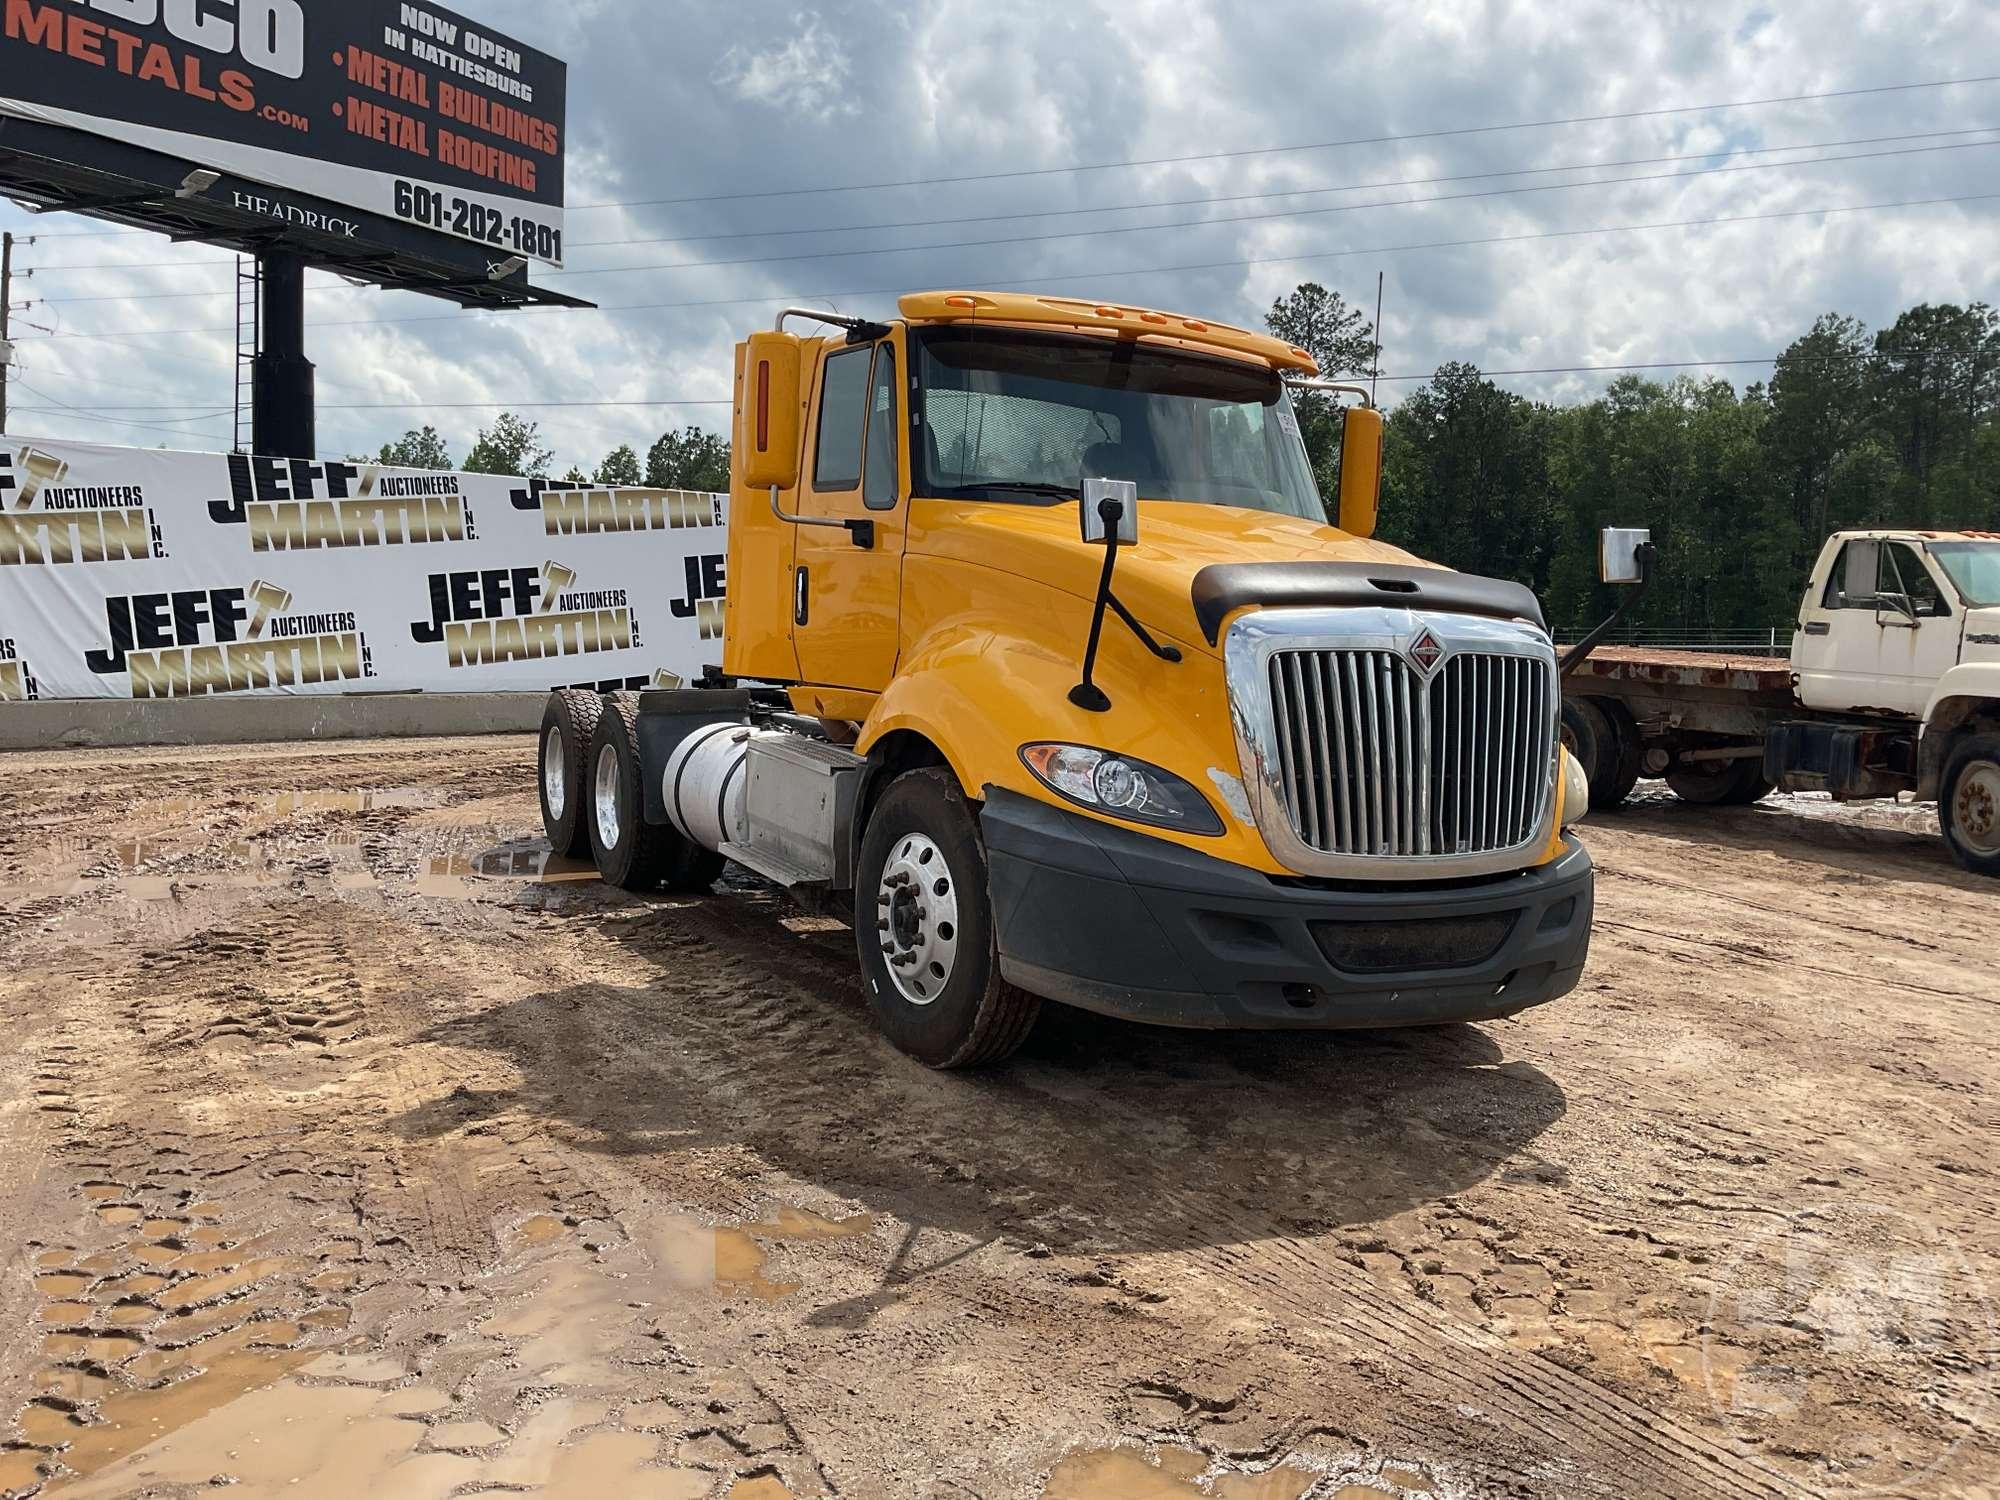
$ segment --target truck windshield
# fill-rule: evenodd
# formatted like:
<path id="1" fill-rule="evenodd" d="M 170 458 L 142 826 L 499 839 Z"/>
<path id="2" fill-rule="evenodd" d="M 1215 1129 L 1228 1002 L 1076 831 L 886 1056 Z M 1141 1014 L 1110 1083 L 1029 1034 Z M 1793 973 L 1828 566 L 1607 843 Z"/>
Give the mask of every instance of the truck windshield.
<path id="1" fill-rule="evenodd" d="M 1289 395 L 1275 372 L 1238 361 L 1087 336 L 951 327 L 924 330 L 919 336 L 919 495 L 1049 504 L 1078 497 L 1084 477 L 1134 481 L 1142 499 L 1169 500 L 1254 509 L 1324 522 L 1327 516 L 1307 461 Z"/>
<path id="2" fill-rule="evenodd" d="M 1929 549 L 1946 571 L 1968 605 L 1972 607 L 2000 607 L 2000 542 L 1965 541 L 1961 542 L 1932 542 Z"/>

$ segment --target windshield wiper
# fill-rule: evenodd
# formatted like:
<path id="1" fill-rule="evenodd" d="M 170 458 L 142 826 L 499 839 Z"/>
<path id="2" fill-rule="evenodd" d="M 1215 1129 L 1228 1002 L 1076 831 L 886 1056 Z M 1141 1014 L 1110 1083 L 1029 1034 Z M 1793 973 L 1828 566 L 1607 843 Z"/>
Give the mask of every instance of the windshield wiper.
<path id="1" fill-rule="evenodd" d="M 983 481 L 960 485 L 940 487 L 938 493 L 941 498 L 978 498 L 977 492 L 988 491 L 1025 495 L 1056 500 L 1076 500 L 1080 498 L 1078 489 L 1057 484 L 1026 481 Z"/>

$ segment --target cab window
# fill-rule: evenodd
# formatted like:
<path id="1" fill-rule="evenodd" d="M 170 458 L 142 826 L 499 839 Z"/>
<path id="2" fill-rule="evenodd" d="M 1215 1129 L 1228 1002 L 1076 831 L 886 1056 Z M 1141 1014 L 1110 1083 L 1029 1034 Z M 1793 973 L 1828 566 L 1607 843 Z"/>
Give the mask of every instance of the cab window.
<path id="1" fill-rule="evenodd" d="M 851 491 L 860 485 L 862 474 L 862 452 L 872 348 L 862 347 L 846 350 L 831 356 L 825 364 L 819 412 L 813 486 L 817 491 Z"/>
<path id="2" fill-rule="evenodd" d="M 1846 544 L 1830 578 L 1824 603 L 1824 608 L 1862 610 L 1872 613 L 1895 607 L 1884 602 L 1882 595 L 1907 597 L 1917 618 L 1944 617 L 1950 613 L 1935 579 L 1915 549 L 1906 543 L 1858 538 Z"/>
<path id="3" fill-rule="evenodd" d="M 885 343 L 878 347 L 870 396 L 866 434 L 866 469 L 863 500 L 869 509 L 893 509 L 898 499 L 898 424 L 895 411 L 897 381 L 895 352 L 892 345 Z"/>
<path id="4" fill-rule="evenodd" d="M 1909 600 L 1914 614 L 1919 618 L 1945 617 L 1950 613 L 1937 582 L 1915 548 L 1905 543 L 1892 542 L 1884 545 L 1877 593 L 1901 595 Z"/>
<path id="5" fill-rule="evenodd" d="M 1882 544 L 1875 540 L 1858 539 L 1847 542 L 1837 560 L 1829 580 L 1823 608 L 1875 610 Z"/>

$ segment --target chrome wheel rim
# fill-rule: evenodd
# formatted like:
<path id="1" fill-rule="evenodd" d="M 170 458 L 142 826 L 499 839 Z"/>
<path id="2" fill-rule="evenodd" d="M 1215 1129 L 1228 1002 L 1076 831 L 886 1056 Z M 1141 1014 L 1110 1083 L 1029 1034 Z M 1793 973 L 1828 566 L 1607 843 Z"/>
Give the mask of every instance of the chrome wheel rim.
<path id="1" fill-rule="evenodd" d="M 621 822 L 618 800 L 619 767 L 617 753 L 613 746 L 605 745 L 598 756 L 594 781 L 594 806 L 596 827 L 601 847 L 607 851 L 616 848 L 620 842 Z"/>
<path id="2" fill-rule="evenodd" d="M 562 734 L 559 726 L 551 726 L 547 732 L 544 743 L 542 776 L 545 801 L 552 817 L 559 820 L 565 815 L 567 788 Z"/>
<path id="3" fill-rule="evenodd" d="M 2000 854 L 2000 765 L 1990 761 L 1976 761 L 1967 765 L 1959 776 L 1953 799 L 1953 825 L 1961 842 L 1974 853 L 1983 856 Z"/>
<path id="4" fill-rule="evenodd" d="M 877 895 L 877 935 L 889 975 L 904 1000 L 921 1008 L 936 1002 L 955 970 L 960 938 L 957 880 L 937 845 L 925 835 L 913 833 L 898 839 L 882 872 Z"/>

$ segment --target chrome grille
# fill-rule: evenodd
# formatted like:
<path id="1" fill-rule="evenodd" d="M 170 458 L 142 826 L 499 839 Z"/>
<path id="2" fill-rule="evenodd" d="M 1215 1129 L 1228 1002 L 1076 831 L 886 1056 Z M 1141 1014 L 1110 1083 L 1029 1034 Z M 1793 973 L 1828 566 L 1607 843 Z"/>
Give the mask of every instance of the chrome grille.
<path id="1" fill-rule="evenodd" d="M 1552 789 L 1556 689 L 1552 664 L 1543 656 L 1464 651 L 1447 655 L 1427 679 L 1397 650 L 1343 649 L 1278 650 L 1269 657 L 1268 679 L 1280 791 L 1293 834 L 1316 854 L 1363 857 L 1449 857 L 1490 853 L 1521 847 L 1546 826 Z"/>

